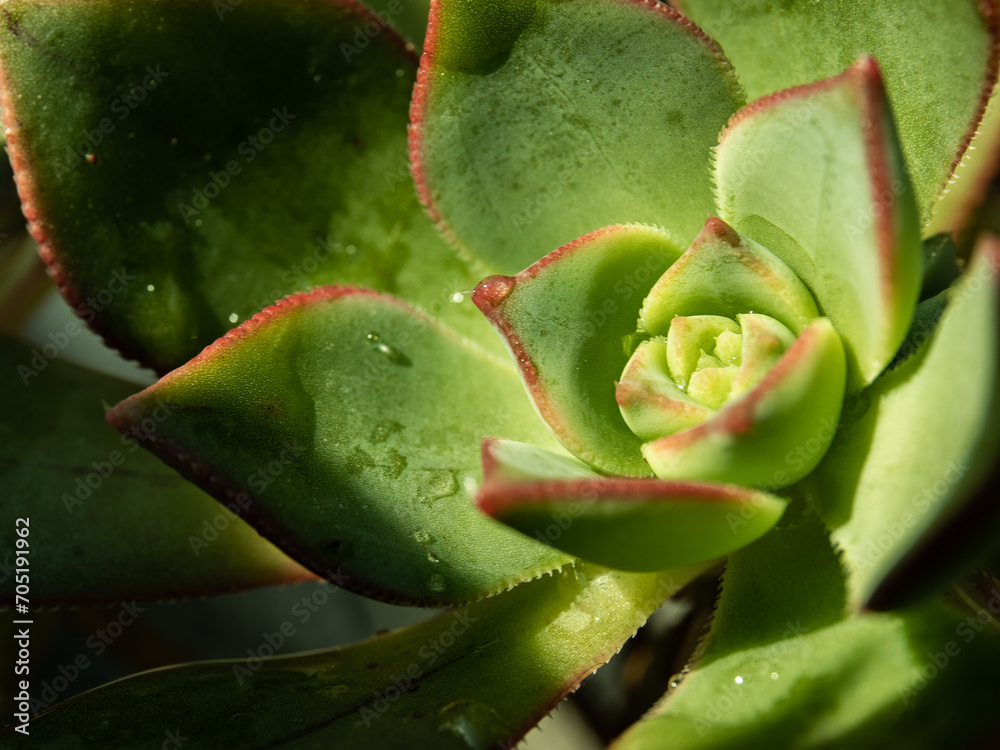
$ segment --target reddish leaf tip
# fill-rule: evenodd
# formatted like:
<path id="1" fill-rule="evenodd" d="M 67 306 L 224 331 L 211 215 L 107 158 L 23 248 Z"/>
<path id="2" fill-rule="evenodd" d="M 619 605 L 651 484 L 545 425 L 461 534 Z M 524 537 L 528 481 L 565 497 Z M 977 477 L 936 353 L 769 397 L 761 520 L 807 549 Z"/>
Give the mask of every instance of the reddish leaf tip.
<path id="1" fill-rule="evenodd" d="M 721 219 L 713 216 L 709 218 L 698 237 L 695 239 L 694 244 L 698 244 L 706 241 L 710 239 L 718 239 L 723 241 L 735 248 L 742 246 L 742 240 L 740 236 L 734 229 Z"/>
<path id="2" fill-rule="evenodd" d="M 495 275 L 488 278 L 479 283 L 474 291 L 472 298 L 475 305 L 484 313 L 499 306 L 509 295 L 514 289 L 516 282 L 514 277 Z"/>

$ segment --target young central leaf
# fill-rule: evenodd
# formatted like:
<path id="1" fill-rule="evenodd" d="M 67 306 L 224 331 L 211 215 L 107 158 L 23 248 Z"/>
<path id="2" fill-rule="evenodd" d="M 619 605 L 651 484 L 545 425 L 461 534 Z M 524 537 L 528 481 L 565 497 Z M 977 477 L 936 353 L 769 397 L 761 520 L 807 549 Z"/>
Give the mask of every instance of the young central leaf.
<path id="1" fill-rule="evenodd" d="M 615 389 L 623 420 L 644 443 L 641 453 L 660 478 L 731 482 L 775 488 L 797 481 L 818 462 L 832 439 L 844 395 L 845 359 L 839 336 L 828 320 L 819 317 L 807 289 L 781 260 L 757 244 L 746 240 L 720 221 L 712 219 L 690 249 L 657 282 L 643 304 L 639 324 L 652 338 L 641 343 L 629 360 Z M 808 460 L 792 466 L 782 459 L 801 445 L 818 445 Z"/>
<path id="2" fill-rule="evenodd" d="M 625 369 L 618 387 L 619 402 L 623 417 L 633 432 L 646 440 L 664 436 L 696 424 L 719 409 L 730 399 L 746 394 L 758 384 L 792 344 L 796 336 L 785 326 L 767 315 L 739 314 L 736 321 L 726 317 L 711 315 L 674 317 L 667 337 L 659 337 L 643 342 L 633 355 Z M 677 421 L 673 416 L 686 413 L 699 418 Z M 640 396 L 644 393 L 655 395 L 651 402 Z"/>

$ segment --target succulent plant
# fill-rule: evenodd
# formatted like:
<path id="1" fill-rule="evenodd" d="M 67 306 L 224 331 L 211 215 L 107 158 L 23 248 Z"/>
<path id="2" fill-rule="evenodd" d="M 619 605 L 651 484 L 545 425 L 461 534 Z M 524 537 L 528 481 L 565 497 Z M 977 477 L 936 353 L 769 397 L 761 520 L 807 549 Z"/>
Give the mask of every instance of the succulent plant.
<path id="1" fill-rule="evenodd" d="M 385 602 L 452 608 L 419 625 L 332 650 L 264 659 L 196 663 L 138 674 L 39 711 L 30 672 L 19 673 L 10 746 L 189 747 L 509 747 L 624 644 L 661 604 L 724 562 L 714 615 L 661 702 L 617 741 L 616 748 L 952 746 L 989 741 L 990 682 L 1000 662 L 1000 587 L 989 571 L 1000 515 L 987 486 L 997 458 L 1000 240 L 969 221 L 998 162 L 995 126 L 982 126 L 1000 58 L 996 0 L 858 2 L 685 0 L 680 10 L 651 0 L 433 0 L 425 41 L 422 8 L 395 0 L 369 8 L 347 0 L 175 0 L 171 3 L 4 0 L 0 47 L 5 134 L 25 217 L 63 297 L 112 346 L 161 375 L 144 391 L 54 360 L 77 329 L 54 332 L 38 347 L 3 343 L 3 388 L 11 403 L 0 430 L 6 481 L 2 552 L 21 560 L 0 584 L 6 602 L 21 607 L 199 595 L 316 577 Z M 941 198 L 958 172 L 959 200 Z M 960 167 L 975 135 L 979 159 Z M 112 428 L 93 417 L 101 400 Z"/>

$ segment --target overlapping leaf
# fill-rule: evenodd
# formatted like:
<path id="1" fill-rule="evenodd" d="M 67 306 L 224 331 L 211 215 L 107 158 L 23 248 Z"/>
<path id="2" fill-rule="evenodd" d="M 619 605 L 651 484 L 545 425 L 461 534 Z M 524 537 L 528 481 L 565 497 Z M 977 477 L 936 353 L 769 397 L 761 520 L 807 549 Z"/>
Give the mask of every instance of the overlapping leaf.
<path id="1" fill-rule="evenodd" d="M 584 559 L 623 570 L 649 571 L 710 562 L 759 538 L 782 516 L 787 501 L 762 491 L 720 483 L 598 476 L 573 460 L 548 453 L 536 447 L 504 441 L 487 441 L 483 448 L 485 479 L 476 499 L 482 509 L 520 531 Z"/>
<path id="2" fill-rule="evenodd" d="M 482 515 L 470 500 L 481 476 L 479 444 L 484 435 L 497 434 L 558 448 L 535 415 L 512 368 L 391 297 L 347 287 L 329 287 L 294 297 L 264 311 L 150 388 L 116 406 L 108 419 L 123 432 L 143 423 L 160 402 L 168 404 L 173 413 L 147 442 L 152 451 L 224 502 L 248 497 L 244 517 L 297 560 L 319 574 L 342 570 L 347 588 L 385 600 L 424 604 L 459 602 L 487 596 L 565 564 L 570 558 Z"/>
<path id="3" fill-rule="evenodd" d="M 30 226 L 63 292 L 78 312 L 122 351 L 163 372 L 182 364 L 234 325 L 287 294 L 327 282 L 357 283 L 397 294 L 493 344 L 472 305 L 449 303 L 450 296 L 470 288 L 486 273 L 457 258 L 418 206 L 410 178 L 406 140 L 408 103 L 416 72 L 416 57 L 382 21 L 355 2 L 318 0 L 292 4 L 270 0 L 218 3 L 184 0 L 169 3 L 49 2 L 6 1 L 0 36 L 8 142 Z"/>
<path id="4" fill-rule="evenodd" d="M 680 256 L 682 250 L 664 231 L 644 226 L 620 225 L 603 228 L 566 245 L 514 277 L 489 277 L 478 286 L 472 298 L 505 339 L 520 368 L 523 379 L 537 409 L 562 443 L 574 454 L 602 471 L 623 476 L 650 476 L 650 471 L 640 453 L 641 441 L 627 428 L 615 400 L 615 384 L 631 353 L 626 340 L 635 333 L 639 308 L 646 294 L 663 272 Z"/>
<path id="5" fill-rule="evenodd" d="M 851 604 L 857 608 L 875 595 L 884 607 L 944 588 L 955 574 L 994 547 L 998 518 L 993 494 L 976 488 L 996 463 L 998 404 L 998 342 L 1000 338 L 1000 243 L 995 239 L 984 240 L 963 278 L 946 294 L 947 306 L 937 328 L 908 342 L 907 359 L 876 382 L 849 410 L 832 448 L 810 481 L 811 492 L 850 570 Z"/>
<path id="6" fill-rule="evenodd" d="M 615 0 L 586 0 L 570 3 L 541 0 L 438 1 L 432 7 L 429 34 L 413 104 L 413 159 L 424 200 L 456 242 L 488 261 L 500 273 L 513 275 L 558 247 L 600 227 L 621 222 L 665 224 L 682 247 L 692 242 L 713 207 L 708 156 L 722 125 L 745 102 L 735 78 L 713 41 L 662 3 Z"/>
<path id="7" fill-rule="evenodd" d="M 996 0 L 886 0 L 878 2 L 816 2 L 812 0 L 743 0 L 737 7 L 727 0 L 684 0 L 676 4 L 720 44 L 737 71 L 750 100 L 835 75 L 864 53 L 875 58 L 885 73 L 887 90 L 899 131 L 902 148 L 916 193 L 916 204 L 924 223 L 967 146 L 996 79 L 998 6 Z"/>
<path id="8" fill-rule="evenodd" d="M 281 553 L 238 518 L 137 446 L 135 438 L 153 434 L 171 417 L 170 408 L 156 404 L 147 424 L 138 424 L 133 435 L 119 435 L 101 420 L 102 403 L 124 398 L 136 390 L 129 384 L 49 359 L 57 349 L 53 343 L 31 349 L 0 340 L 0 389 L 5 399 L 0 424 L 0 519 L 9 532 L 0 537 L 0 601 L 9 604 L 14 601 L 17 547 L 15 518 L 26 518 L 29 606 L 120 601 L 127 598 L 172 598 L 203 595 L 312 578 L 310 574 Z"/>
<path id="9" fill-rule="evenodd" d="M 759 100 L 742 111 L 720 138 L 716 163 L 720 217 L 780 257 L 810 287 L 823 314 L 830 318 L 842 339 L 847 353 L 849 386 L 853 391 L 871 382 L 891 360 L 908 329 L 921 284 L 922 259 L 916 206 L 876 63 L 864 58 L 841 75 Z"/>
<path id="10" fill-rule="evenodd" d="M 878 748 L 901 745 L 930 750 L 956 743 L 975 746 L 987 739 L 981 714 L 990 704 L 990 690 L 1000 658 L 1000 637 L 975 616 L 962 616 L 933 603 L 892 614 L 843 615 L 847 589 L 840 564 L 818 519 L 790 511 L 781 524 L 756 543 L 730 556 L 713 628 L 698 662 L 649 717 L 633 726 L 614 746 L 616 750 L 697 750 L 759 747 L 834 748 Z M 999 592 L 994 605 L 1000 609 Z"/>
<path id="11" fill-rule="evenodd" d="M 340 649 L 263 661 L 249 660 L 195 664 L 145 673 L 78 696 L 37 717 L 30 725 L 31 747 L 50 748 L 85 745 L 107 748 L 162 748 L 168 731 L 183 736 L 185 748 L 356 748 L 361 747 L 478 750 L 512 745 L 582 679 L 610 658 L 659 604 L 689 581 L 698 571 L 682 570 L 659 574 L 624 574 L 582 564 L 495 597 L 443 614 L 423 624 Z M 17 746 L 11 733 L 0 745 Z"/>

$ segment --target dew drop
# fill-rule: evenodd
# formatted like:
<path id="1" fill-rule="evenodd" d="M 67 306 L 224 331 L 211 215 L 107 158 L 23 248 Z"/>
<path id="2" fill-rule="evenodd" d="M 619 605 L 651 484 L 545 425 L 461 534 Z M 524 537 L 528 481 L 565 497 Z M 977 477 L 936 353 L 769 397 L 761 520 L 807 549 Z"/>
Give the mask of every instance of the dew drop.
<path id="1" fill-rule="evenodd" d="M 403 77 L 404 73 L 404 69 L 397 69 L 395 72 L 396 77 L 399 78 Z"/>
<path id="2" fill-rule="evenodd" d="M 381 335 L 376 332 L 369 332 L 366 336 L 367 340 L 377 352 L 387 357 L 392 363 L 409 367 L 414 363 L 397 347 L 391 345 L 383 341 Z"/>
<path id="3" fill-rule="evenodd" d="M 452 735 L 463 742 L 470 748 L 485 747 L 491 744 L 491 738 L 502 736 L 508 731 L 503 720 L 499 714 L 487 705 L 470 700 L 464 699 L 448 704 L 438 712 L 438 730 Z"/>
<path id="4" fill-rule="evenodd" d="M 353 245 L 347 245 L 345 249 L 345 250 L 347 254 L 352 255 L 356 252 L 357 248 Z"/>
<path id="5" fill-rule="evenodd" d="M 776 680 L 779 679 L 779 674 L 776 672 L 771 672 L 770 676 L 772 680 Z"/>
<path id="6" fill-rule="evenodd" d="M 734 682 L 738 685 L 742 685 L 744 681 L 742 677 L 743 676 L 737 676 L 734 678 Z"/>
<path id="7" fill-rule="evenodd" d="M 152 284 L 150 284 L 146 286 L 147 290 L 147 291 L 151 292 L 155 291 L 155 286 Z"/>
<path id="8" fill-rule="evenodd" d="M 450 301 L 453 303 L 461 303 L 464 298 L 464 294 L 461 292 L 456 292 L 450 295 Z"/>
<path id="9" fill-rule="evenodd" d="M 435 564 L 440 563 L 440 559 L 436 557 L 433 553 L 428 553 L 427 556 L 428 561 Z"/>
<path id="10" fill-rule="evenodd" d="M 435 574 L 429 578 L 428 585 L 431 591 L 438 592 L 442 592 L 445 588 L 445 582 L 443 576 Z"/>
<path id="11" fill-rule="evenodd" d="M 427 501 L 432 501 L 455 495 L 459 490 L 458 483 L 453 472 L 446 470 L 436 470 L 428 472 L 421 482 L 419 488 L 420 499 Z"/>
<path id="12" fill-rule="evenodd" d="M 239 317 L 237 313 L 234 312 L 229 315 L 229 320 L 231 323 L 235 323 L 238 321 Z"/>

